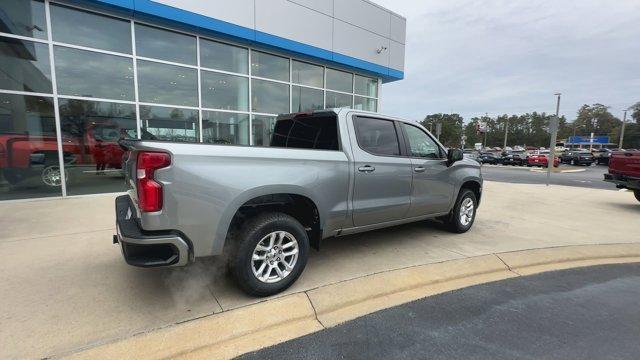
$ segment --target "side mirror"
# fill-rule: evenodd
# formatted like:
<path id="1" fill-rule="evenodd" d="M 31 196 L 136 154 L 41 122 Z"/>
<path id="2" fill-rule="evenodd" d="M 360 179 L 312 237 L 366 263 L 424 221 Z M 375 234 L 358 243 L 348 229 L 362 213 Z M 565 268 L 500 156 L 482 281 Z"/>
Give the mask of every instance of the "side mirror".
<path id="1" fill-rule="evenodd" d="M 456 162 L 462 160 L 463 158 L 463 154 L 462 150 L 458 149 L 449 149 L 447 155 L 447 166 L 450 166 Z"/>

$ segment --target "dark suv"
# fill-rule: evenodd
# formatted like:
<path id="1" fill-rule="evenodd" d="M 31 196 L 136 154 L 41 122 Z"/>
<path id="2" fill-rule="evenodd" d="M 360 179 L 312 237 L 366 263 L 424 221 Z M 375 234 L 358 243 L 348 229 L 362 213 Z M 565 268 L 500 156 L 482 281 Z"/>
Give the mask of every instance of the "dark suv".
<path id="1" fill-rule="evenodd" d="M 527 154 L 523 151 L 515 151 L 504 154 L 503 155 L 501 160 L 503 165 L 513 165 L 522 166 L 527 164 Z"/>
<path id="2" fill-rule="evenodd" d="M 495 165 L 501 162 L 501 159 L 494 154 L 489 152 L 484 152 L 486 153 L 481 153 L 479 157 L 479 161 L 483 164 L 487 163 Z"/>
<path id="3" fill-rule="evenodd" d="M 571 150 L 561 155 L 561 162 L 564 163 L 574 165 L 585 165 L 589 166 L 593 164 L 595 160 L 594 156 L 590 151 L 583 149 L 578 149 L 576 150 Z"/>

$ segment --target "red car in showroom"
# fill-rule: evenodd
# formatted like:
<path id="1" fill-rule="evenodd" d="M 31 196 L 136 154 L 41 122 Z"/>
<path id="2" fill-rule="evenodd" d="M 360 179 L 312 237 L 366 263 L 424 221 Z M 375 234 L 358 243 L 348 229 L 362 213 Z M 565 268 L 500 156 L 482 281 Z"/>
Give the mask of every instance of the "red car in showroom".
<path id="1" fill-rule="evenodd" d="M 533 154 L 528 156 L 527 161 L 527 166 L 536 166 L 547 167 L 548 165 L 548 154 Z M 559 158 L 558 157 L 554 157 L 554 167 L 558 167 L 560 162 Z"/>
<path id="2" fill-rule="evenodd" d="M 0 135 L 0 172 L 6 181 L 13 185 L 20 183 L 35 176 L 39 177 L 42 184 L 52 187 L 57 187 L 61 185 L 61 177 L 58 156 L 57 140 L 55 134 L 30 135 L 17 133 L 5 133 Z M 123 129 L 119 128 L 117 124 L 106 123 L 102 124 L 91 123 L 83 129 L 83 136 L 62 136 L 62 147 L 65 164 L 69 166 L 91 166 L 95 164 L 97 172 L 107 169 L 120 169 L 124 152 L 116 142 L 122 135 Z M 64 172 L 68 180 L 68 172 Z"/>

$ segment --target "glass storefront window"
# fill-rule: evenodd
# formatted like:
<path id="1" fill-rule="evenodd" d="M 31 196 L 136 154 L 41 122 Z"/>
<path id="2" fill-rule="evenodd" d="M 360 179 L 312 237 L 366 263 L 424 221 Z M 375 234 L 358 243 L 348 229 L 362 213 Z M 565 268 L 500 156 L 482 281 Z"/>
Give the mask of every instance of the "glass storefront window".
<path id="1" fill-rule="evenodd" d="M 244 74 L 248 74 L 248 49 L 244 48 L 208 40 L 200 39 L 200 66 L 213 69 Z"/>
<path id="2" fill-rule="evenodd" d="M 52 93 L 51 76 L 48 45 L 45 44 L 10 38 L 0 37 L 0 88 L 7 90 L 12 90 L 45 93 Z"/>
<path id="3" fill-rule="evenodd" d="M 345 94 L 332 92 L 330 91 L 326 91 L 326 108 L 338 108 L 345 107 L 352 108 L 353 96 L 351 95 Z"/>
<path id="4" fill-rule="evenodd" d="M 122 166 L 123 149 L 116 143 L 120 138 L 136 139 L 136 120 L 135 105 L 118 103 L 69 99 L 59 99 L 59 109 L 65 159 L 65 172 L 68 176 L 67 183 L 67 194 L 72 195 L 126 191 Z"/>
<path id="5" fill-rule="evenodd" d="M 92 52 L 57 46 L 54 49 L 55 65 L 57 80 L 58 94 L 65 95 L 134 101 L 134 79 L 132 59 L 125 57 Z"/>
<path id="6" fill-rule="evenodd" d="M 289 82 L 289 59 L 282 57 L 264 53 L 256 51 L 252 51 L 251 56 L 251 66 L 252 76 L 260 77 Z"/>
<path id="7" fill-rule="evenodd" d="M 249 145 L 249 114 L 244 114 L 208 111 L 203 111 L 202 115 L 203 117 L 203 143 L 224 144 Z"/>
<path id="8" fill-rule="evenodd" d="M 244 77 L 206 71 L 202 71 L 201 76 L 202 106 L 206 108 L 211 108 L 229 110 L 248 111 L 248 78 Z"/>
<path id="9" fill-rule="evenodd" d="M 374 112 L 376 111 L 377 101 L 374 99 L 357 96 L 355 96 L 354 100 L 354 109 Z"/>
<path id="10" fill-rule="evenodd" d="M 122 191 L 121 151 L 116 142 L 121 137 L 183 142 L 201 142 L 219 144 L 270 146 L 277 114 L 341 107 L 377 111 L 379 79 L 266 52 L 239 45 L 224 43 L 224 39 L 208 39 L 165 28 L 161 25 L 143 24 L 106 10 L 84 10 L 62 0 L 0 0 L 0 143 L 0 200 L 4 199 L 61 195 L 63 186 L 69 195 Z M 59 169 L 54 102 L 54 90 L 58 95 L 64 167 Z M 7 159 L 8 142 L 22 146 L 14 153 L 16 159 Z M 62 174 L 66 174 L 68 181 L 62 185 Z M 53 88 L 53 76 L 57 79 L 57 90 Z M 50 7 L 50 20 L 46 15 L 46 6 Z"/>
<path id="11" fill-rule="evenodd" d="M 292 64 L 292 82 L 294 83 L 322 88 L 324 81 L 324 70 L 322 66 L 320 66 L 294 60 Z"/>
<path id="12" fill-rule="evenodd" d="M 31 198 L 54 196 L 61 196 L 61 180 L 53 104 L 53 99 L 46 97 L 17 95 L 0 93 L 0 200 Z"/>
<path id="13" fill-rule="evenodd" d="M 47 39 L 47 29 L 45 17 L 45 6 L 43 1 L 39 0 L 2 0 L 0 3 L 0 31 L 22 36 L 31 37 L 41 39 Z"/>
<path id="14" fill-rule="evenodd" d="M 289 113 L 289 85 L 262 80 L 254 79 L 252 81 L 252 111 L 257 112 L 274 114 Z"/>
<path id="15" fill-rule="evenodd" d="M 303 111 L 323 109 L 324 107 L 324 103 L 323 99 L 324 95 L 322 90 L 315 89 L 298 86 L 292 86 L 292 112 L 299 112 Z"/>
<path id="16" fill-rule="evenodd" d="M 51 14 L 51 23 L 53 40 L 71 44 L 117 52 L 131 54 L 131 26 L 129 21 L 113 18 L 108 16 L 100 15 L 55 4 L 51 4 L 50 10 Z"/>
<path id="17" fill-rule="evenodd" d="M 156 106 L 148 106 L 142 105 L 140 108 L 140 116 L 142 124 L 142 130 L 141 138 L 149 140 L 158 140 L 178 142 L 199 142 L 199 131 L 198 110 Z"/>
<path id="18" fill-rule="evenodd" d="M 333 69 L 327 68 L 326 79 L 326 85 L 327 89 L 351 93 L 353 89 L 353 74 Z"/>
<path id="19" fill-rule="evenodd" d="M 135 29 L 136 51 L 137 56 L 158 59 L 167 61 L 192 65 L 196 65 L 196 38 L 192 36 L 135 23 Z"/>
<path id="20" fill-rule="evenodd" d="M 372 97 L 377 97 L 377 88 L 378 84 L 377 79 L 375 79 L 358 75 L 355 76 L 354 82 L 355 88 L 354 90 L 355 94 L 367 96 Z"/>
<path id="21" fill-rule="evenodd" d="M 197 70 L 190 68 L 164 64 L 141 60 L 138 60 L 137 66 L 139 93 L 139 98 L 141 102 L 157 103 L 186 106 L 198 106 Z"/>
<path id="22" fill-rule="evenodd" d="M 272 116 L 258 115 L 254 115 L 252 119 L 252 127 L 253 145 L 260 146 L 270 146 L 272 136 L 276 121 L 276 117 Z"/>

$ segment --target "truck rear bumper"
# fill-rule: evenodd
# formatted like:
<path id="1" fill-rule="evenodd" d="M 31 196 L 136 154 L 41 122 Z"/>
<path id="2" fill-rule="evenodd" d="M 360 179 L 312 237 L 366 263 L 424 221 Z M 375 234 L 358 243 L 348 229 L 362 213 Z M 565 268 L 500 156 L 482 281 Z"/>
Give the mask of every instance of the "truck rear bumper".
<path id="1" fill-rule="evenodd" d="M 614 183 L 619 188 L 626 188 L 634 190 L 640 190 L 640 178 L 630 177 L 617 174 L 604 174 L 604 181 Z"/>
<path id="2" fill-rule="evenodd" d="M 189 241 L 182 235 L 174 231 L 146 231 L 141 228 L 135 214 L 135 210 L 128 195 L 123 195 L 116 198 L 116 227 L 117 233 L 114 237 L 114 241 L 120 244 L 123 256 L 125 260 L 129 265 L 142 267 L 156 267 L 183 266 L 188 264 L 190 260 L 190 250 Z"/>

